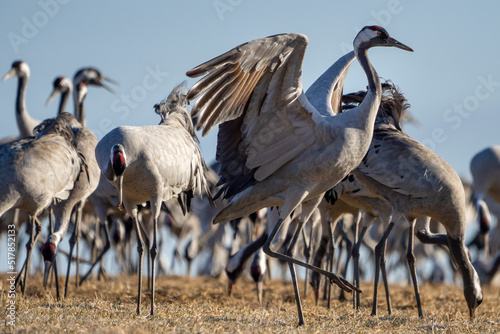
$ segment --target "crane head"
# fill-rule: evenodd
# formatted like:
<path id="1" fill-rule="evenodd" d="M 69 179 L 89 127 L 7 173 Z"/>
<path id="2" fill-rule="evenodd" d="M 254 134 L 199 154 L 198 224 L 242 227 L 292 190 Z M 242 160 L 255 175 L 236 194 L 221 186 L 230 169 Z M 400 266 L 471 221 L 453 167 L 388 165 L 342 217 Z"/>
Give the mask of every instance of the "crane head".
<path id="1" fill-rule="evenodd" d="M 366 49 L 377 46 L 388 47 L 396 47 L 408 51 L 413 52 L 413 49 L 391 37 L 385 29 L 376 25 L 371 26 L 365 26 L 358 34 L 354 40 L 354 49 L 357 50 L 362 49 Z"/>
<path id="2" fill-rule="evenodd" d="M 46 286 L 50 271 L 51 267 L 52 267 L 53 261 L 56 255 L 56 245 L 51 242 L 48 242 L 43 245 L 42 249 L 42 253 L 44 260 L 45 269 L 44 270 L 44 278 L 43 282 L 44 286 Z"/>
<path id="3" fill-rule="evenodd" d="M 52 100 L 56 95 L 60 93 L 71 92 L 73 89 L 73 85 L 70 79 L 65 77 L 60 76 L 53 80 L 53 89 L 49 97 L 46 102 L 46 105 L 49 105 Z"/>
<path id="4" fill-rule="evenodd" d="M 93 67 L 86 67 L 77 71 L 74 76 L 73 81 L 75 86 L 82 82 L 86 83 L 88 85 L 93 85 L 105 88 L 107 90 L 112 93 L 116 92 L 104 82 L 108 82 L 115 85 L 119 84 L 118 82 L 104 75 L 97 69 Z"/>
<path id="5" fill-rule="evenodd" d="M 110 159 L 112 163 L 112 167 L 114 172 L 116 176 L 121 176 L 125 170 L 127 166 L 126 159 L 126 154 L 125 154 L 123 146 L 121 144 L 117 144 L 112 147 L 111 152 Z"/>
<path id="6" fill-rule="evenodd" d="M 13 62 L 10 70 L 3 76 L 2 81 L 5 81 L 10 78 L 14 76 L 23 77 L 29 77 L 30 73 L 30 69 L 29 66 L 23 61 L 19 60 Z"/>

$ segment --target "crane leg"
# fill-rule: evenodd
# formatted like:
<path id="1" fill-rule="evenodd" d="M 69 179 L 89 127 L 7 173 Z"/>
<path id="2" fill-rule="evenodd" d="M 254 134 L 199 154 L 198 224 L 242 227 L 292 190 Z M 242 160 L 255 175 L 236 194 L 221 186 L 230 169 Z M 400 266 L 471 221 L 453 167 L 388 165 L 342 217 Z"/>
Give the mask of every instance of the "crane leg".
<path id="1" fill-rule="evenodd" d="M 381 273 L 384 285 L 385 292 L 387 304 L 388 312 L 389 315 L 393 314 L 392 313 L 392 308 L 391 304 L 389 288 L 387 276 L 386 261 L 385 255 L 386 251 L 386 247 L 382 248 L 382 252 L 380 260 L 380 264 Z"/>
<path id="2" fill-rule="evenodd" d="M 300 296 L 296 274 L 295 269 L 293 263 L 288 262 L 289 268 L 294 289 L 295 296 L 298 314 L 299 320 L 298 326 L 301 326 L 305 324 L 303 314 Z M 304 222 L 301 220 L 298 225 L 296 231 L 292 240 L 286 253 L 289 257 L 293 257 L 294 253 L 294 249 L 299 235 L 302 229 Z"/>
<path id="3" fill-rule="evenodd" d="M 133 216 L 134 216 L 134 220 L 136 228 L 137 236 L 137 243 L 138 243 L 137 247 L 139 263 L 138 272 L 138 290 L 137 309 L 136 311 L 137 315 L 140 315 L 140 307 L 142 287 L 142 273 L 143 265 L 144 243 L 144 239 L 141 230 L 140 224 L 137 218 L 137 212 L 135 212 Z"/>
<path id="4" fill-rule="evenodd" d="M 90 275 L 95 266 L 100 262 L 105 254 L 109 249 L 110 248 L 110 244 L 109 233 L 106 220 L 103 222 L 105 223 L 101 222 L 102 226 L 104 229 L 105 233 L 106 243 L 104 248 L 102 251 L 92 264 L 91 268 L 88 271 L 82 278 L 80 281 L 79 285 L 81 285 Z"/>
<path id="5" fill-rule="evenodd" d="M 318 248 L 315 253 L 312 263 L 312 265 L 317 266 L 321 265 L 322 262 L 325 255 L 326 249 L 329 241 L 327 236 L 323 235 L 320 240 L 320 244 Z M 320 276 L 317 272 L 312 271 L 310 277 L 310 283 L 312 287 L 314 294 L 316 307 L 318 304 L 319 299 L 320 281 L 321 281 Z"/>
<path id="6" fill-rule="evenodd" d="M 417 277 L 415 263 L 415 256 L 413 252 L 414 242 L 414 235 L 415 219 L 410 224 L 408 244 L 407 254 L 407 258 L 409 269 L 413 284 L 415 292 L 415 297 L 416 297 L 419 316 L 421 318 L 423 318 L 423 313 L 421 303 L 420 294 L 419 290 Z"/>
<path id="7" fill-rule="evenodd" d="M 79 202 L 76 207 L 77 208 L 76 213 L 75 229 L 74 233 L 76 245 L 76 271 L 75 288 L 78 288 L 79 284 L 79 248 L 80 230 L 81 222 L 83 211 L 83 203 Z"/>
<path id="8" fill-rule="evenodd" d="M 53 263 L 53 270 L 55 278 L 56 290 L 56 297 L 59 302 L 60 299 L 60 295 L 58 275 L 57 262 L 56 256 L 55 258 L 54 256 Z M 53 207 L 49 206 L 49 221 L 50 225 L 49 226 L 50 234 L 54 233 L 54 229 L 52 213 L 52 208 Z"/>
<path id="9" fill-rule="evenodd" d="M 360 246 L 368 229 L 372 222 L 368 223 L 366 221 L 361 230 L 357 239 L 352 248 L 352 253 L 354 274 L 354 278 L 355 286 L 359 289 L 359 259 L 360 255 L 359 252 Z M 359 309 L 360 303 L 360 295 L 355 292 L 354 307 L 355 309 Z M 356 231 L 357 233 L 357 228 Z"/>
<path id="10" fill-rule="evenodd" d="M 343 224 L 341 225 L 342 229 L 341 228 L 340 232 L 345 242 L 346 256 L 346 261 L 341 274 L 343 278 L 344 277 L 346 276 L 349 262 L 350 262 L 352 251 L 352 243 L 344 229 L 344 225 Z M 341 289 L 339 297 L 339 300 L 343 301 L 347 301 L 347 299 L 345 296 L 345 291 Z"/>
<path id="11" fill-rule="evenodd" d="M 389 235 L 391 231 L 395 224 L 392 220 L 389 224 L 382 237 L 375 249 L 375 265 L 374 288 L 374 293 L 372 311 L 371 315 L 373 316 L 377 314 L 377 302 L 378 284 L 380 273 L 380 268 L 382 264 L 382 258 L 384 258 L 383 266 L 385 269 L 385 254 L 386 242 Z"/>
<path id="12" fill-rule="evenodd" d="M 78 229 L 79 228 L 78 223 L 78 217 L 75 222 L 75 225 L 74 230 L 71 237 L 69 241 L 70 248 L 69 253 L 69 259 L 67 269 L 65 284 L 64 298 L 66 298 L 67 294 L 68 286 L 70 271 L 71 264 L 71 260 L 73 256 L 73 252 L 76 241 L 77 228 Z M 78 275 L 76 278 L 77 282 L 77 287 L 78 285 Z"/>
<path id="13" fill-rule="evenodd" d="M 27 251 L 27 255 L 25 263 L 24 274 L 22 289 L 22 295 L 24 295 L 29 271 L 30 259 L 32 250 L 37 241 L 41 231 L 41 225 L 36 216 L 31 219 L 30 238 L 26 245 Z M 33 237 L 33 225 L 35 225 L 35 234 Z"/>
<path id="14" fill-rule="evenodd" d="M 331 241 L 329 244 L 329 249 L 328 264 L 327 269 L 328 267 L 328 271 L 333 272 L 334 259 L 335 253 L 335 248 L 333 242 L 334 236 L 332 223 L 329 223 L 328 226 L 329 237 Z M 327 309 L 330 309 L 331 305 L 331 301 L 332 285 L 328 283 L 327 288 Z"/>
<path id="15" fill-rule="evenodd" d="M 305 231 L 303 228 L 302 231 L 304 243 L 304 251 L 305 259 L 306 263 L 310 263 L 310 259 L 312 240 L 312 233 L 313 229 L 311 227 L 311 230 L 309 242 L 307 242 L 306 237 Z M 305 270 L 304 279 L 304 296 L 307 296 L 308 290 L 308 284 L 307 280 L 308 276 L 308 269 Z"/>
<path id="16" fill-rule="evenodd" d="M 296 264 L 319 273 L 329 278 L 331 282 L 350 292 L 356 288 L 346 280 L 334 274 L 298 260 L 290 256 L 276 252 L 271 248 L 271 244 L 282 225 L 285 219 L 290 219 L 290 214 L 298 205 L 298 204 L 291 207 L 287 207 L 283 206 L 283 211 L 274 228 L 266 242 L 263 248 L 264 252 L 268 255 L 290 263 Z M 301 221 L 306 221 L 309 219 L 313 211 L 318 205 L 321 198 L 318 197 L 315 202 L 308 203 L 309 210 L 306 211 L 303 206 Z M 296 198 L 299 200 L 295 203 L 301 203 L 304 198 Z M 292 201 L 286 204 L 293 203 Z"/>
<path id="17" fill-rule="evenodd" d="M 152 246 L 150 251 L 151 257 L 151 311 L 151 315 L 154 315 L 154 310 L 155 288 L 155 278 L 156 260 L 158 252 L 157 245 L 157 229 L 158 221 L 157 217 L 154 218 L 153 235 L 153 241 Z"/>

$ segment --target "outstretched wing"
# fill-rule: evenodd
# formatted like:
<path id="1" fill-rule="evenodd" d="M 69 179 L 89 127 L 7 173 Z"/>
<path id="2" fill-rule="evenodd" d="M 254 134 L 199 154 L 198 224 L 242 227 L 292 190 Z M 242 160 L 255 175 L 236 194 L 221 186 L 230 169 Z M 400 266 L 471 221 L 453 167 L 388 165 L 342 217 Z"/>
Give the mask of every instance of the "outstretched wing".
<path id="1" fill-rule="evenodd" d="M 218 138 L 217 159 L 221 164 L 221 183 L 225 184 L 222 191 L 227 191 L 226 197 L 230 197 L 257 181 L 263 180 L 303 152 L 313 144 L 317 138 L 314 133 L 316 127 L 321 121 L 322 117 L 308 101 L 302 90 L 301 73 L 303 59 L 308 40 L 306 36 L 298 34 L 283 34 L 252 41 L 241 45 L 187 72 L 187 76 L 194 77 L 208 74 L 195 84 L 188 93 L 188 99 L 199 98 L 192 110 L 193 117 L 201 114 L 197 126 L 205 134 L 220 123 Z"/>

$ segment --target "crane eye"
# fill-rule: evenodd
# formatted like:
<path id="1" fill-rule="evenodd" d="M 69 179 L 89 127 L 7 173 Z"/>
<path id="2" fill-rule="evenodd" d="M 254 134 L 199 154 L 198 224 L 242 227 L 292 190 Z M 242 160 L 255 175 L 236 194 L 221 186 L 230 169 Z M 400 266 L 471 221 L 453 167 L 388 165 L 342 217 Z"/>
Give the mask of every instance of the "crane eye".
<path id="1" fill-rule="evenodd" d="M 377 33 L 378 36 L 381 36 L 382 34 L 379 30 Z"/>

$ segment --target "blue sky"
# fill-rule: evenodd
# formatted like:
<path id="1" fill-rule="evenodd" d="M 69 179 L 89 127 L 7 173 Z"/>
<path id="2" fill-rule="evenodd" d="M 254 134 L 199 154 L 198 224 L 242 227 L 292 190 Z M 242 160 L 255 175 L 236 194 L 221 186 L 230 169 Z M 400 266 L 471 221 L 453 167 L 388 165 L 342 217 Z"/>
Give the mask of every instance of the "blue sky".
<path id="1" fill-rule="evenodd" d="M 500 141 L 498 108 L 500 104 L 499 23 L 499 4 L 495 2 L 440 1 L 431 3 L 406 0 L 372 1 L 257 1 L 241 0 L 116 2 L 62 0 L 4 1 L 0 5 L 0 76 L 8 71 L 13 61 L 19 59 L 26 61 L 32 70 L 26 97 L 28 111 L 36 120 L 55 116 L 57 103 L 45 106 L 53 79 L 59 75 L 72 77 L 76 70 L 84 66 L 95 66 L 108 76 L 120 82 L 115 95 L 91 86 L 86 100 L 87 124 L 100 138 L 116 126 L 157 124 L 160 120 L 151 107 L 165 97 L 176 84 L 186 80 L 189 87 L 196 81 L 185 76 L 187 70 L 244 42 L 278 33 L 297 32 L 306 34 L 310 41 L 303 67 L 303 84 L 305 89 L 352 45 L 352 40 L 361 27 L 372 23 L 385 27 L 392 36 L 413 48 L 414 54 L 391 48 L 376 48 L 369 52 L 370 58 L 379 75 L 396 83 L 412 105 L 411 112 L 421 125 L 405 127 L 407 133 L 432 149 L 448 162 L 460 175 L 469 176 L 469 161 L 476 152 Z M 0 83 L 0 107 L 3 115 L 0 125 L 0 137 L 18 133 L 13 110 L 17 83 L 12 79 Z M 358 64 L 353 64 L 346 83 L 345 92 L 362 90 L 368 83 Z M 202 150 L 208 163 L 214 159 L 216 131 L 201 139 Z"/>

